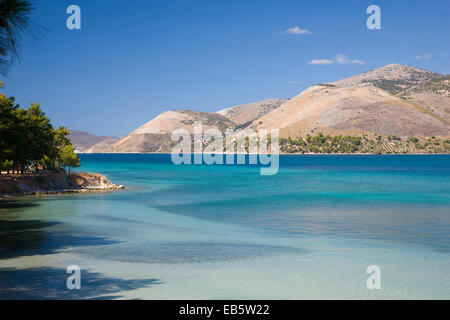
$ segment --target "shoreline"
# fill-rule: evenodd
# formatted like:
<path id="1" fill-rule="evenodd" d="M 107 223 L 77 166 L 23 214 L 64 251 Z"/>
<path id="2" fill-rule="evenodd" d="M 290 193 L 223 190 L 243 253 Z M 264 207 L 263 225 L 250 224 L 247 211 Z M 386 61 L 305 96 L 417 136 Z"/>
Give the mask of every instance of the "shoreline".
<path id="1" fill-rule="evenodd" d="M 113 184 L 103 175 L 95 173 L 60 173 L 46 172 L 39 174 L 18 174 L 10 175 L 4 174 L 0 175 L 0 200 L 5 199 L 18 198 L 28 196 L 34 197 L 48 195 L 57 195 L 81 193 L 107 192 L 125 189 L 125 186 Z"/>
<path id="2" fill-rule="evenodd" d="M 384 153 L 380 154 L 374 153 L 284 153 L 280 152 L 279 155 L 304 156 L 309 156 L 313 155 L 322 156 L 336 156 L 340 155 L 363 156 L 413 156 L 411 155 L 417 156 L 424 155 L 422 156 L 437 155 L 450 155 L 450 153 Z M 153 152 L 124 152 L 118 153 L 120 152 L 106 153 L 86 153 L 80 152 L 76 154 L 83 155 L 117 155 L 138 154 L 143 155 L 147 154 L 158 155 L 171 155 L 171 153 L 163 152 L 159 153 Z M 227 153 L 215 153 L 218 155 L 230 155 Z M 204 153 L 191 153 L 191 155 L 198 154 L 206 154 Z M 253 155 L 255 154 L 250 154 L 246 153 L 245 155 Z M 235 153 L 232 155 L 240 155 Z M 272 155 L 269 152 L 268 155 Z"/>

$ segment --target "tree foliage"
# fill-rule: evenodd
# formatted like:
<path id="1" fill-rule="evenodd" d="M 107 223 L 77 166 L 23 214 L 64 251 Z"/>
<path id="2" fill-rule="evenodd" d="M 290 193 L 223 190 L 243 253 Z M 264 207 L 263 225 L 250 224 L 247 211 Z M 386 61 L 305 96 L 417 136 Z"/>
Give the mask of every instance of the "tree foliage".
<path id="1" fill-rule="evenodd" d="M 15 104 L 14 98 L 8 98 L 4 95 L 0 93 L 0 162 L 1 170 L 17 172 L 37 171 L 40 169 L 59 170 L 72 167 L 77 167 L 80 165 L 79 158 L 74 152 L 74 148 L 68 138 L 69 132 L 65 127 L 53 128 L 50 120 L 41 109 L 39 103 L 33 104 L 27 109 L 22 109 L 19 105 Z"/>
<path id="2" fill-rule="evenodd" d="M 71 167 L 79 167 L 80 165 L 80 159 L 74 152 L 74 147 L 70 144 L 66 145 L 65 145 L 59 150 L 58 157 L 58 163 L 60 163 L 64 168 L 67 167 L 69 168 L 69 173 Z"/>
<path id="3" fill-rule="evenodd" d="M 0 74 L 6 76 L 10 65 L 13 61 L 19 57 L 20 53 L 20 40 L 26 34 L 35 39 L 39 38 L 41 33 L 41 28 L 32 22 L 31 17 L 34 8 L 30 1 L 26 0 L 0 0 Z"/>
<path id="4" fill-rule="evenodd" d="M 325 135 L 320 132 L 314 136 L 307 134 L 305 140 L 301 137 L 294 139 L 290 137 L 286 138 L 280 138 L 280 151 L 287 153 L 306 153 L 327 154 L 331 153 L 335 154 L 344 153 L 348 154 L 353 153 L 373 154 L 406 153 L 450 153 L 450 140 L 442 140 L 435 137 L 428 138 L 424 137 L 419 138 L 413 137 L 408 138 L 404 137 L 403 138 L 393 135 L 384 136 L 377 134 L 363 134 L 358 136 L 342 135 L 335 136 Z"/>

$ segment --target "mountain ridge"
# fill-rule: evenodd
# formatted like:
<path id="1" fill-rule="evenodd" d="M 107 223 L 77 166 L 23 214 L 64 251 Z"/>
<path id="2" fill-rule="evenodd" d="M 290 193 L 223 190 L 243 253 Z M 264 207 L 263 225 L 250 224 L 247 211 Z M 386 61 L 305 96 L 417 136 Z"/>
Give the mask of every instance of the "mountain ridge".
<path id="1" fill-rule="evenodd" d="M 180 128 L 192 131 L 194 121 L 203 121 L 204 130 L 216 128 L 223 132 L 227 127 L 242 131 L 235 136 L 253 135 L 255 131 L 263 129 L 279 129 L 281 138 L 304 137 L 322 132 L 331 135 L 379 135 L 407 137 L 411 136 L 428 137 L 434 136 L 445 137 L 450 136 L 450 98 L 448 92 L 448 76 L 418 68 L 396 64 L 390 64 L 383 67 L 333 82 L 312 86 L 291 99 L 270 99 L 224 109 L 214 113 L 208 113 L 188 110 L 166 111 L 102 151 L 95 147 L 92 152 L 169 152 L 174 144 L 170 139 L 173 130 Z"/>
<path id="2" fill-rule="evenodd" d="M 396 94 L 415 85 L 418 85 L 436 78 L 442 76 L 441 74 L 410 66 L 398 64 L 388 64 L 388 65 L 340 80 L 329 83 L 331 84 L 340 87 L 362 85 L 371 85 L 389 92 L 389 93 Z"/>
<path id="3" fill-rule="evenodd" d="M 290 99 L 266 99 L 261 101 L 237 106 L 229 108 L 224 109 L 217 112 L 217 113 L 222 115 L 233 121 L 235 123 L 240 126 L 242 126 L 254 121 L 277 108 L 281 105 Z"/>
<path id="4" fill-rule="evenodd" d="M 88 149 L 100 143 L 109 144 L 107 143 L 115 142 L 118 138 L 111 136 L 99 136 L 80 130 L 69 130 L 70 134 L 68 135 L 68 139 L 70 140 L 74 147 L 78 152 L 83 152 Z"/>

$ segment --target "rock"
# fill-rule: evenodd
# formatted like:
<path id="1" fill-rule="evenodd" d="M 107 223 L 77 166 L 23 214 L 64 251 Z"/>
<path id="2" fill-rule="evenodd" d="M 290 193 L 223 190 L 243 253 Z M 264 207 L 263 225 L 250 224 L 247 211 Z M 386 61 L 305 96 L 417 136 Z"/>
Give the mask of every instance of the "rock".
<path id="1" fill-rule="evenodd" d="M 28 186 L 22 183 L 17 183 L 17 186 L 24 192 L 32 192 L 33 190 Z"/>
<path id="2" fill-rule="evenodd" d="M 105 176 L 94 173 L 72 173 L 72 174 L 47 172 L 43 174 L 36 175 L 32 174 L 16 175 L 12 176 L 8 175 L 0 175 L 0 197 L 19 196 L 30 195 L 41 196 L 47 194 L 79 193 L 108 191 L 124 189 L 124 186 L 117 186 L 110 182 Z"/>

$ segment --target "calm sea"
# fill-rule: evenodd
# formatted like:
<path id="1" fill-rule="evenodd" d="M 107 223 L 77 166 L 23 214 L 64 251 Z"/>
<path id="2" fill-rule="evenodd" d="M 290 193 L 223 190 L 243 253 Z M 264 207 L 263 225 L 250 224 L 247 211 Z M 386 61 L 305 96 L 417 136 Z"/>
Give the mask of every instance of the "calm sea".
<path id="1" fill-rule="evenodd" d="M 311 299 L 315 298 L 410 299 L 427 298 L 450 299 L 450 156 L 281 156 L 279 173 L 274 176 L 260 176 L 260 167 L 248 165 L 190 165 L 174 166 L 169 155 L 122 154 L 118 155 L 82 155 L 82 167 L 78 170 L 103 173 L 114 183 L 127 185 L 128 189 L 105 194 L 68 195 L 0 201 L 0 298 L 105 298 L 180 299 Z M 81 270 L 81 290 L 68 290 L 66 267 L 77 264 Z M 369 290 L 366 285 L 368 267 L 373 265 L 380 267 L 381 290 Z"/>

